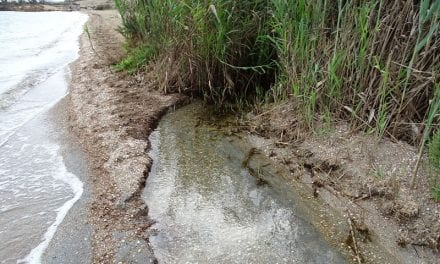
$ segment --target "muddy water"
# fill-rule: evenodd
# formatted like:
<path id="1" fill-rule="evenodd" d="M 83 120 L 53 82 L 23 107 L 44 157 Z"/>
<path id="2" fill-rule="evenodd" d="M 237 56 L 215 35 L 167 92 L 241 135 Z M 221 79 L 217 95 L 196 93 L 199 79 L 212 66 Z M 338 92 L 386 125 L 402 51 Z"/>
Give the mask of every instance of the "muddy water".
<path id="1" fill-rule="evenodd" d="M 343 257 L 334 249 L 328 245 L 308 221 L 302 218 L 294 200 L 284 195 L 276 185 L 265 183 L 253 176 L 241 165 L 246 153 L 234 143 L 235 139 L 226 137 L 217 131 L 199 121 L 197 113 L 201 113 L 199 105 L 192 105 L 169 114 L 163 118 L 157 129 L 151 136 L 153 165 L 143 196 L 149 207 L 149 216 L 158 222 L 151 229 L 150 242 L 160 263 L 345 263 Z"/>

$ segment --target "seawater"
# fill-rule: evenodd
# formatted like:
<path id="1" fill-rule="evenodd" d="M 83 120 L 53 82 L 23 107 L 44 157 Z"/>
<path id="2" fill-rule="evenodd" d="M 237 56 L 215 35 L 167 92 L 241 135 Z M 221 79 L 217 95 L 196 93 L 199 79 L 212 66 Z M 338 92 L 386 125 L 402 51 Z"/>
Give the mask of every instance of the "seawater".
<path id="1" fill-rule="evenodd" d="M 55 233 L 58 226 L 74 203 L 82 196 L 83 184 L 76 175 L 66 168 L 61 150 L 65 148 L 61 135 L 65 132 L 59 127 L 51 110 L 67 93 L 68 64 L 78 58 L 78 38 L 82 31 L 82 26 L 87 19 L 86 15 L 74 12 L 42 12 L 36 13 L 0 12 L 0 242 L 0 263 L 41 263 L 41 257 Z"/>

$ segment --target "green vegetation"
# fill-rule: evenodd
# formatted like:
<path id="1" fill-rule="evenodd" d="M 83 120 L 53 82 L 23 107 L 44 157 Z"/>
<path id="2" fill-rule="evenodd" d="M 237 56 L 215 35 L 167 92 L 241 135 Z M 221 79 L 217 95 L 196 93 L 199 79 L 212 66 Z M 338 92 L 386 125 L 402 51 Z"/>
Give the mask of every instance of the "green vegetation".
<path id="1" fill-rule="evenodd" d="M 266 1 L 262 0 L 252 1 L 216 1 L 209 5 L 207 1 L 140 0 L 136 1 L 116 0 L 116 5 L 123 18 L 123 26 L 120 31 L 129 39 L 129 45 L 135 49 L 142 46 L 158 51 L 155 63 L 161 64 L 154 68 L 159 72 L 156 76 L 161 87 L 166 87 L 167 91 L 197 90 L 208 100 L 221 104 L 227 99 L 238 101 L 243 100 L 256 93 L 257 89 L 269 90 L 274 82 L 276 49 L 274 51 L 269 25 L 270 11 Z M 133 69 L 133 63 L 121 63 L 119 69 L 126 68 Z M 136 69 L 142 65 L 134 63 Z"/>
<path id="2" fill-rule="evenodd" d="M 433 171 L 432 184 L 433 187 L 432 192 L 433 198 L 438 202 L 440 202 L 440 131 L 437 131 L 433 136 L 429 144 L 429 159 L 431 167 Z"/>
<path id="3" fill-rule="evenodd" d="M 440 131 L 436 131 L 438 132 L 434 134 L 431 141 L 429 145 L 430 161 L 431 164 L 433 168 L 439 172 L 440 172 Z"/>
<path id="4" fill-rule="evenodd" d="M 354 128 L 383 136 L 404 140 L 415 145 L 420 143 L 421 151 L 431 135 L 437 130 L 438 118 L 437 95 L 440 88 L 440 0 L 369 0 L 365 1 L 325 0 L 306 1 L 270 0 L 241 1 L 227 0 L 115 0 L 123 19 L 122 33 L 126 36 L 130 50 L 126 59 L 117 65 L 118 69 L 133 72 L 149 64 L 156 72 L 152 77 L 159 87 L 168 92 L 198 91 L 207 101 L 223 106 L 228 103 L 251 105 L 262 100 L 279 101 L 292 100 L 310 129 L 323 120 L 328 124 L 337 119 L 347 120 Z"/>
<path id="5" fill-rule="evenodd" d="M 440 202 L 440 185 L 437 185 L 433 187 L 432 194 L 433 198 L 438 202 Z"/>
<path id="6" fill-rule="evenodd" d="M 427 142 L 432 130 L 435 121 L 438 117 L 439 112 L 440 108 L 440 87 L 437 85 L 435 89 L 434 97 L 429 103 L 429 107 L 427 113 L 427 117 L 425 122 L 425 126 L 423 136 L 420 143 L 418 158 L 416 164 L 412 178 L 410 182 L 410 187 L 413 188 L 415 183 L 415 178 L 416 178 L 420 162 L 426 142 Z M 439 136 L 440 130 L 437 130 L 436 134 L 433 135 L 432 140 L 430 147 L 429 154 L 431 163 L 436 171 L 439 172 L 440 158 L 440 144 L 438 145 L 440 138 Z"/>
<path id="7" fill-rule="evenodd" d="M 157 50 L 153 47 L 144 45 L 139 45 L 141 46 L 136 47 L 133 49 L 127 49 L 127 56 L 121 61 L 117 64 L 115 66 L 116 69 L 120 71 L 126 70 L 130 73 L 133 73 L 138 70 L 153 58 L 157 54 Z"/>
<path id="8" fill-rule="evenodd" d="M 90 32 L 87 24 L 84 24 L 83 29 L 83 30 L 86 34 L 89 40 L 90 38 Z"/>

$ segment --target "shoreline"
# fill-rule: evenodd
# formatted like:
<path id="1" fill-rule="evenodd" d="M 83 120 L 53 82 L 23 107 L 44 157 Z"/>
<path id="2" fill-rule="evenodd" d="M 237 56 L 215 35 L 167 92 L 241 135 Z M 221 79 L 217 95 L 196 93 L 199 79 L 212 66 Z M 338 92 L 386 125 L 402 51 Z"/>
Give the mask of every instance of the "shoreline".
<path id="1" fill-rule="evenodd" d="M 63 97 L 55 106 L 50 109 L 49 114 L 57 125 L 64 128 L 64 133 L 61 135 L 63 140 L 67 140 L 67 145 L 63 144 L 60 151 L 64 163 L 68 172 L 76 175 L 82 183 L 83 187 L 82 195 L 69 210 L 61 223 L 57 226 L 55 234 L 49 242 L 47 247 L 44 251 L 41 258 L 43 263 L 77 263 L 79 260 L 90 263 L 91 247 L 90 243 L 92 230 L 87 218 L 87 210 L 90 199 L 90 185 L 87 181 L 89 173 L 88 164 L 85 154 L 79 145 L 78 139 L 68 131 L 69 126 L 67 113 L 67 97 Z"/>
<path id="2" fill-rule="evenodd" d="M 62 14 L 18 13 L 15 14 L 4 14 L 6 24 L 15 26 L 22 32 L 29 34 L 29 30 L 21 31 L 26 20 L 36 19 L 45 29 L 45 23 L 63 19 L 65 20 L 52 29 L 55 33 L 58 28 L 64 31 L 62 36 L 55 35 L 57 41 L 53 42 L 53 35 L 45 34 L 45 40 L 52 45 L 36 46 L 37 55 L 26 56 L 25 63 L 33 64 L 40 59 L 40 54 L 48 59 L 47 63 L 17 70 L 17 76 L 25 76 L 25 82 L 18 79 L 6 84 L 2 100 L 5 107 L 1 113 L 4 132 L 1 142 L 3 156 L 1 158 L 6 169 L 11 165 L 11 169 L 3 171 L 2 186 L 11 191 L 8 199 L 8 190 L 2 198 L 6 197 L 5 207 L 2 206 L 2 237 L 6 243 L 1 249 L 0 258 L 7 263 L 13 262 L 40 263 L 43 256 L 59 232 L 59 227 L 65 223 L 72 208 L 76 207 L 84 192 L 82 175 L 76 173 L 82 169 L 83 162 L 71 166 L 71 157 L 76 154 L 68 132 L 65 104 L 65 98 L 68 92 L 68 64 L 76 59 L 77 40 L 81 32 L 80 23 L 84 22 L 85 15 L 69 13 Z M 13 55 L 11 60 L 14 65 L 22 65 L 24 61 Z M 5 41 L 7 47 L 22 47 L 19 40 L 17 43 Z M 9 18 L 17 19 L 18 23 L 14 24 Z M 10 39 L 15 40 L 16 35 L 12 34 Z M 29 74 L 33 72 L 38 73 L 38 79 L 36 74 Z"/>
<path id="3" fill-rule="evenodd" d="M 114 9 L 114 5 L 113 1 L 103 0 L 73 0 L 69 2 L 53 3 L 21 3 L 21 4 L 14 2 L 0 3 L 0 11 L 11 12 L 49 12 L 58 11 L 69 12 L 85 10 L 109 10 Z"/>

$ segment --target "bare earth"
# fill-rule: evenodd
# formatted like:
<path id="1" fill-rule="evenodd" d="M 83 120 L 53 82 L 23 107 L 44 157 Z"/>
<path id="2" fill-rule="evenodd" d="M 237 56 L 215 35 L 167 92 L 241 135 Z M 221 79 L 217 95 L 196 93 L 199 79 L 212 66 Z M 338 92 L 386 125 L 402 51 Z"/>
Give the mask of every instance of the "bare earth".
<path id="1" fill-rule="evenodd" d="M 132 77 L 115 72 L 111 66 L 121 58 L 123 37 L 115 31 L 121 19 L 115 10 L 90 11 L 87 26 L 90 33 L 90 40 L 86 33 L 81 36 L 80 58 L 71 67 L 72 76 L 69 95 L 70 121 L 73 131 L 77 134 L 89 157 L 92 171 L 89 181 L 92 187 L 91 202 L 89 216 L 93 228 L 92 239 L 92 263 L 126 263 L 151 263 L 155 262 L 144 232 L 152 223 L 147 215 L 148 211 L 139 196 L 143 187 L 151 165 L 147 152 L 149 145 L 147 137 L 161 116 L 170 108 L 182 100 L 181 96 L 164 96 Z"/>
<path id="2" fill-rule="evenodd" d="M 349 233 L 345 234 L 348 240 L 343 243 L 353 251 L 355 263 L 357 255 L 368 263 L 385 263 L 374 260 L 374 250 L 369 249 L 373 244 L 382 248 L 395 259 L 395 263 L 440 263 L 440 204 L 433 199 L 430 194 L 432 173 L 424 161 L 419 171 L 415 190 L 410 190 L 409 183 L 417 157 L 417 149 L 403 142 L 392 142 L 386 139 L 378 140 L 375 136 L 352 132 L 344 123 L 332 129 L 318 129 L 318 133 L 304 133 L 302 121 L 298 117 L 291 102 L 286 102 L 270 106 L 257 113 L 250 114 L 242 124 L 251 135 L 251 140 L 258 149 L 288 170 L 287 182 L 303 185 L 309 191 L 309 199 L 317 199 L 328 205 L 353 224 L 357 250 L 355 249 Z"/>

